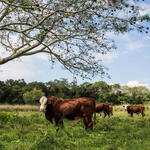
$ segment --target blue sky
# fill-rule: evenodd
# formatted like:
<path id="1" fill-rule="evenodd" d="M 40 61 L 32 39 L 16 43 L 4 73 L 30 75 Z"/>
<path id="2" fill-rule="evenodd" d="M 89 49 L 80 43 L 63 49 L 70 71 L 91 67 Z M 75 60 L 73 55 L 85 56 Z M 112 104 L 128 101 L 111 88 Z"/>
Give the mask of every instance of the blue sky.
<path id="1" fill-rule="evenodd" d="M 102 80 L 107 82 L 107 83 L 112 84 L 118 83 L 122 85 L 135 86 L 142 85 L 148 87 L 150 90 L 150 34 L 143 34 L 135 32 L 131 32 L 121 35 L 116 35 L 110 34 L 109 36 L 114 39 L 116 44 L 118 48 L 114 51 L 103 57 L 103 64 L 109 68 L 108 72 L 112 78 L 110 79 L 105 78 L 101 79 L 99 75 L 91 80 L 83 80 L 79 77 L 77 77 L 78 85 L 86 81 L 91 83 Z M 73 75 L 67 71 L 63 70 L 59 64 L 56 64 L 52 69 L 50 64 L 48 61 L 48 57 L 44 54 L 39 54 L 37 55 L 28 57 L 24 57 L 20 60 L 15 60 L 8 63 L 0 66 L 0 80 L 4 81 L 8 79 L 25 79 L 26 82 L 39 81 L 45 82 L 52 81 L 56 79 L 66 78 L 70 83 L 73 79 Z M 150 8 L 150 5 L 147 5 L 148 8 Z M 146 11 L 150 12 L 150 9 L 149 10 Z"/>

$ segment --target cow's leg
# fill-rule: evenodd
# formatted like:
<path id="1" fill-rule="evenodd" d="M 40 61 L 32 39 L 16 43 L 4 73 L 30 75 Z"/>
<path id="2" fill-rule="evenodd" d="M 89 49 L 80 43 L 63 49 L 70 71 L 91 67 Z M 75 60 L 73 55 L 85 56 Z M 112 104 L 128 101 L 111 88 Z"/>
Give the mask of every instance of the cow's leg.
<path id="1" fill-rule="evenodd" d="M 88 119 L 88 129 L 89 127 L 92 131 L 93 129 L 93 127 L 92 116 L 89 116 Z"/>
<path id="2" fill-rule="evenodd" d="M 53 123 L 53 118 L 49 117 L 47 116 L 49 115 L 45 115 L 46 119 L 52 123 Z"/>
<path id="3" fill-rule="evenodd" d="M 110 112 L 108 110 L 107 114 L 110 119 Z"/>
<path id="4" fill-rule="evenodd" d="M 130 113 L 131 117 L 133 117 L 133 113 L 132 112 Z"/>
<path id="5" fill-rule="evenodd" d="M 60 125 L 62 129 L 63 127 L 63 120 L 59 120 L 62 118 L 60 117 L 56 117 L 55 119 L 55 123 L 58 128 L 55 130 L 58 131 L 59 129 L 59 127 Z"/>
<path id="6" fill-rule="evenodd" d="M 93 125 L 92 118 L 91 114 L 90 116 L 86 115 L 83 119 L 84 124 L 86 129 L 88 129 L 88 128 L 92 130 L 93 130 Z"/>
<path id="7" fill-rule="evenodd" d="M 89 127 L 92 131 L 93 127 L 92 116 L 90 116 L 86 114 L 86 116 L 85 114 L 83 120 L 85 127 L 86 131 Z"/>
<path id="8" fill-rule="evenodd" d="M 57 133 L 59 130 L 59 119 L 55 118 L 55 123 L 57 128 L 56 129 Z"/>
<path id="9" fill-rule="evenodd" d="M 112 116 L 113 115 L 111 110 L 110 112 L 110 116 Z"/>
<path id="10" fill-rule="evenodd" d="M 104 111 L 104 119 L 108 114 L 108 117 L 110 117 L 110 113 L 106 111 Z"/>
<path id="11" fill-rule="evenodd" d="M 84 126 L 85 124 L 85 129 L 87 129 L 88 128 L 87 119 L 85 116 L 83 119 Z"/>
<path id="12" fill-rule="evenodd" d="M 145 115 L 145 113 L 144 112 L 141 113 L 142 115 L 143 118 Z"/>
<path id="13" fill-rule="evenodd" d="M 113 116 L 113 112 L 111 110 L 111 116 Z"/>
<path id="14" fill-rule="evenodd" d="M 61 128 L 65 127 L 63 125 L 63 120 L 61 120 L 60 119 L 59 124 L 61 127 Z"/>
<path id="15" fill-rule="evenodd" d="M 101 112 L 99 112 L 100 117 L 101 116 Z"/>
<path id="16" fill-rule="evenodd" d="M 104 119 L 107 115 L 107 114 L 104 110 Z"/>

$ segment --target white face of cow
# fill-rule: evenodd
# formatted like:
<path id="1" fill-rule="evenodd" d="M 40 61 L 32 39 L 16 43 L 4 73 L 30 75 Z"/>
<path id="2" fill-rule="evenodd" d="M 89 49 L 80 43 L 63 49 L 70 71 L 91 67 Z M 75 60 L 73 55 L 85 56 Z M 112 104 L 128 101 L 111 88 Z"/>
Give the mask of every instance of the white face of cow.
<path id="1" fill-rule="evenodd" d="M 127 106 L 129 105 L 124 105 L 125 110 L 127 110 Z"/>
<path id="2" fill-rule="evenodd" d="M 47 98 L 44 96 L 43 95 L 40 99 L 40 111 L 43 111 L 44 112 L 46 108 L 47 102 Z"/>

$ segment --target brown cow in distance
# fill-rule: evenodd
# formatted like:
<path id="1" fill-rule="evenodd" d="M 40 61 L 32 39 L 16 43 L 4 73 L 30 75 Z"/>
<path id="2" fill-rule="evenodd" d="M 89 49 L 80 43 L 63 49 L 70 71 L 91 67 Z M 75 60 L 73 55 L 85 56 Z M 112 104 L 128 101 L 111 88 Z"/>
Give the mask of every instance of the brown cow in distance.
<path id="1" fill-rule="evenodd" d="M 95 106 L 95 100 L 91 98 L 85 98 L 87 97 L 72 99 L 64 99 L 56 97 L 50 96 L 52 97 L 46 98 L 44 95 L 42 98 L 41 96 L 40 102 L 41 106 L 40 107 L 40 111 L 44 111 L 46 119 L 53 123 L 53 120 L 58 126 L 59 124 L 63 125 L 63 118 L 66 118 L 70 120 L 73 120 L 78 117 L 83 119 L 84 124 L 86 129 L 88 128 L 92 130 L 93 128 L 93 126 L 92 117 L 94 113 L 96 117 Z"/>
<path id="2" fill-rule="evenodd" d="M 145 111 L 145 106 L 143 105 L 138 105 L 132 106 L 127 105 L 123 106 L 128 113 L 129 115 L 130 113 L 131 117 L 133 117 L 133 113 L 139 114 L 140 112 L 143 118 L 145 116 L 144 109 Z"/>
<path id="3" fill-rule="evenodd" d="M 109 118 L 111 114 L 112 117 L 113 115 L 113 106 L 108 104 L 109 106 L 109 114 L 107 111 L 103 111 L 103 112 L 105 116 L 106 118 L 107 114 Z M 100 116 L 101 114 L 102 112 L 100 112 Z M 107 104 L 106 102 L 105 104 Z"/>
<path id="4" fill-rule="evenodd" d="M 104 103 L 99 103 L 97 104 L 96 105 L 96 112 L 99 113 L 104 112 L 104 116 L 105 118 L 107 114 L 110 118 L 109 105 L 110 104 Z"/>

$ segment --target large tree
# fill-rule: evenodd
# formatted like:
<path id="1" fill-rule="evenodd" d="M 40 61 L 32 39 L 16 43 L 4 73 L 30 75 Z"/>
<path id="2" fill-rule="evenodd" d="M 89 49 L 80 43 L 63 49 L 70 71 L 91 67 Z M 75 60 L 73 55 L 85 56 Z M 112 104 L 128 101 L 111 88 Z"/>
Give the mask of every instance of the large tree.
<path id="1" fill-rule="evenodd" d="M 141 16 L 140 11 L 140 6 L 143 0 L 0 0 L 0 44 L 1 48 L 0 65 L 20 57 L 32 55 L 39 53 L 48 53 L 50 62 L 54 63 L 57 61 L 61 63 L 63 67 L 67 69 L 76 75 L 79 74 L 84 77 L 92 75 L 105 75 L 105 68 L 102 64 L 100 59 L 96 56 L 106 54 L 115 47 L 112 40 L 111 41 L 107 35 L 108 32 L 121 33 L 127 32 L 131 30 L 136 29 L 141 32 L 146 32 L 150 27 L 144 27 L 142 22 L 150 20 L 148 15 Z M 6 53 L 2 56 L 2 50 Z"/>

